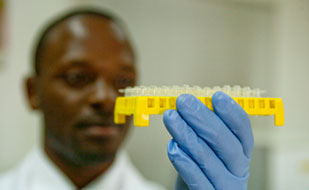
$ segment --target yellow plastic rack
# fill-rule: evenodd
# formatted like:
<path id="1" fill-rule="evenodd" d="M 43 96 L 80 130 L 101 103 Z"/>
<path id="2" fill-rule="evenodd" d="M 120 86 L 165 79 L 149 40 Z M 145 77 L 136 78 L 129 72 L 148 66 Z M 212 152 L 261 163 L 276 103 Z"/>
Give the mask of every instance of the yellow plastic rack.
<path id="1" fill-rule="evenodd" d="M 138 127 L 145 127 L 149 125 L 149 116 L 152 114 L 163 114 L 165 110 L 172 109 L 176 109 L 176 97 L 154 96 L 135 96 L 131 97 L 117 97 L 114 114 L 114 122 L 117 124 L 122 124 L 126 122 L 126 116 L 134 115 L 134 125 Z M 271 98 L 249 97 L 234 97 L 233 99 L 250 115 L 256 115 L 267 116 L 274 115 L 275 126 L 284 126 L 284 112 L 283 103 L 281 98 Z M 211 97 L 197 97 L 200 101 L 204 103 L 207 107 L 213 111 Z"/>

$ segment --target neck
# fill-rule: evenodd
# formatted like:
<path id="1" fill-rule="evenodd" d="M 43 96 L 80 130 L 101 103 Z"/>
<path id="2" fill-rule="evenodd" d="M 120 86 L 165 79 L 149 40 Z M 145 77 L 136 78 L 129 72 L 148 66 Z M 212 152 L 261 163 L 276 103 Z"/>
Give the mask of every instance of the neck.
<path id="1" fill-rule="evenodd" d="M 55 151 L 44 144 L 44 150 L 50 160 L 65 174 L 78 189 L 82 189 L 102 174 L 111 166 L 114 159 L 110 161 L 106 162 L 99 163 L 94 165 L 86 166 L 78 166 L 71 163 L 71 162 Z"/>

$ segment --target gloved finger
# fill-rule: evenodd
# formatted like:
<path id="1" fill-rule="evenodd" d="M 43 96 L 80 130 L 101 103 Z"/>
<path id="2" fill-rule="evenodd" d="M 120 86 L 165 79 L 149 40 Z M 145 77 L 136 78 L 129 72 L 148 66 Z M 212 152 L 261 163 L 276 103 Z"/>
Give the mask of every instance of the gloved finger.
<path id="1" fill-rule="evenodd" d="M 206 107 L 202 102 L 195 97 L 191 95 L 187 94 L 183 94 L 177 98 L 176 103 L 177 110 L 180 115 L 190 127 L 194 130 L 196 134 L 207 142 L 207 143 L 215 153 L 222 161 L 229 171 L 234 175 L 240 177 L 247 175 L 249 167 L 248 166 L 250 161 L 244 154 L 243 148 L 240 142 L 237 138 L 217 115 Z"/>
<path id="2" fill-rule="evenodd" d="M 215 113 L 219 116 L 230 129 L 239 140 L 242 144 L 245 155 L 249 158 L 251 155 L 253 149 L 254 141 L 253 135 L 248 115 L 239 104 L 234 101 L 231 97 L 222 92 L 218 92 L 213 95 L 212 100 L 213 105 Z"/>
<path id="3" fill-rule="evenodd" d="M 226 168 L 222 162 L 204 140 L 199 137 L 193 130 L 179 115 L 175 110 L 169 110 L 164 113 L 164 123 L 167 129 L 173 137 L 173 141 L 175 141 L 182 150 L 194 161 L 209 180 L 215 189 L 225 189 L 228 187 L 243 187 L 240 189 L 246 189 L 246 181 L 248 177 L 248 173 L 241 177 L 236 176 L 231 174 Z"/>
<path id="4" fill-rule="evenodd" d="M 178 174 L 175 185 L 175 190 L 189 190 L 188 187 L 180 176 Z"/>
<path id="5" fill-rule="evenodd" d="M 181 150 L 175 141 L 171 140 L 168 144 L 167 146 L 168 156 L 170 160 L 179 174 L 182 178 L 189 188 L 191 190 L 215 190 L 214 188 L 207 178 L 196 164 L 186 153 Z"/>
<path id="6" fill-rule="evenodd" d="M 192 158 L 202 171 L 209 179 L 211 183 L 215 186 L 219 183 L 230 178 L 228 175 L 229 173 L 226 168 L 222 162 L 208 145 L 205 141 L 198 136 L 193 130 L 180 116 L 177 111 L 173 110 L 167 110 L 164 114 L 163 120 L 166 127 L 169 132 L 172 136 L 174 140 L 184 152 Z"/>

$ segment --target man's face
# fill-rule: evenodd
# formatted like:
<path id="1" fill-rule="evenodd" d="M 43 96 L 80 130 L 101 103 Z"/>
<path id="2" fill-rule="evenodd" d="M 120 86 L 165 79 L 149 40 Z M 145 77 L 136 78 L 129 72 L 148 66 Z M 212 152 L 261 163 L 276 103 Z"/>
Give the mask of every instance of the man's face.
<path id="1" fill-rule="evenodd" d="M 126 134 L 128 128 L 128 124 L 122 125 L 115 125 L 113 121 L 113 115 L 115 100 L 119 94 L 118 90 L 135 84 L 136 74 L 134 63 L 134 56 L 130 45 L 120 28 L 112 22 L 101 17 L 88 15 L 90 16 L 76 16 L 71 18 L 55 27 L 48 35 L 43 47 L 43 51 L 40 58 L 41 62 L 39 69 L 40 73 L 35 79 L 35 96 L 37 97 L 38 107 L 42 112 L 44 117 L 45 131 L 45 142 L 46 148 L 50 148 L 76 164 L 90 164 L 113 159 L 118 149 Z"/>

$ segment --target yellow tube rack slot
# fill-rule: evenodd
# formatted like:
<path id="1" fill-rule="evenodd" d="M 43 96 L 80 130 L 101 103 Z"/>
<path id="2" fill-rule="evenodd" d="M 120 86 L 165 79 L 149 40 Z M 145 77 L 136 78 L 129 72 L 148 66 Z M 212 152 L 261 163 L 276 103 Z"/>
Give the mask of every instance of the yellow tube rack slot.
<path id="1" fill-rule="evenodd" d="M 136 96 L 132 97 L 117 97 L 116 102 L 114 113 L 114 122 L 117 124 L 124 124 L 126 121 L 126 116 L 134 115 L 134 125 L 138 127 L 145 127 L 149 125 L 149 116 L 153 114 L 163 114 L 165 110 L 172 109 L 176 109 L 176 97 L 152 96 Z M 271 98 L 249 97 L 234 97 L 233 99 L 250 115 L 269 116 L 274 114 L 274 122 L 275 126 L 284 126 L 284 112 L 283 103 L 281 98 Z M 198 97 L 199 100 L 204 103 L 207 107 L 213 111 L 211 97 Z"/>

